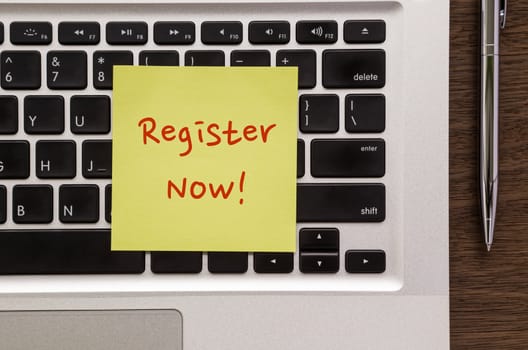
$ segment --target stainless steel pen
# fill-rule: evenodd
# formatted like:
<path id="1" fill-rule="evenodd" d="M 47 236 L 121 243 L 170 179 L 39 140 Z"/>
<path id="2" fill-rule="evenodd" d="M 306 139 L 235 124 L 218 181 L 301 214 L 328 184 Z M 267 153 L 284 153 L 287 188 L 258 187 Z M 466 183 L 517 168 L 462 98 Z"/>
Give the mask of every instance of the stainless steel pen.
<path id="1" fill-rule="evenodd" d="M 499 119 L 498 107 L 499 99 L 498 91 L 499 83 L 499 30 L 505 26 L 507 0 L 481 0 L 481 45 L 481 99 L 480 122 L 480 201 L 485 243 L 489 252 L 493 241 L 496 214 L 498 185 L 498 153 L 499 141 L 498 137 Z"/>

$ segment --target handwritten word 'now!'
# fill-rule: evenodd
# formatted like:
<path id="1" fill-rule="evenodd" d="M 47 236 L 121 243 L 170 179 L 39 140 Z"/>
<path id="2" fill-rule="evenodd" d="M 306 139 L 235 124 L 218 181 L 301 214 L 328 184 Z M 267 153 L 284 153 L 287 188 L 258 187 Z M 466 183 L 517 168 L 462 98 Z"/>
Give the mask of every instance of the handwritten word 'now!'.
<path id="1" fill-rule="evenodd" d="M 183 177 L 180 185 L 175 184 L 172 180 L 168 180 L 167 185 L 167 198 L 172 200 L 174 192 L 179 198 L 185 198 L 189 195 L 193 199 L 201 199 L 209 195 L 211 198 L 218 199 L 229 199 L 233 191 L 235 185 L 235 181 L 230 181 L 227 185 L 223 184 L 206 183 L 201 181 L 191 181 L 186 178 L 188 177 Z M 238 181 L 238 188 L 241 195 L 244 190 L 245 175 L 247 174 L 243 170 Z M 242 196 L 239 201 L 241 205 L 245 202 Z"/>

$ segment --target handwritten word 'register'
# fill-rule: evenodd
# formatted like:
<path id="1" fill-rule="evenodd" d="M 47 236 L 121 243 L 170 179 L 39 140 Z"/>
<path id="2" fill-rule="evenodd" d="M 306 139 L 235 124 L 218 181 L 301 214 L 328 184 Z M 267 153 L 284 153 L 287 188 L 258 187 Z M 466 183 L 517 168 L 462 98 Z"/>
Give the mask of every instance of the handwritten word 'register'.
<path id="1" fill-rule="evenodd" d="M 152 142 L 159 144 L 162 142 L 178 142 L 184 145 L 185 149 L 178 154 L 182 157 L 190 155 L 196 143 L 209 147 L 217 146 L 223 143 L 231 146 L 239 144 L 241 142 L 259 142 L 266 143 L 273 128 L 275 128 L 277 124 L 261 125 L 250 124 L 235 126 L 233 121 L 230 120 L 223 124 L 212 122 L 206 122 L 201 120 L 195 121 L 191 126 L 184 126 L 178 129 L 174 125 L 168 124 L 159 126 L 155 118 L 151 117 L 145 117 L 138 121 L 138 126 L 142 131 L 142 141 L 144 145 Z"/>

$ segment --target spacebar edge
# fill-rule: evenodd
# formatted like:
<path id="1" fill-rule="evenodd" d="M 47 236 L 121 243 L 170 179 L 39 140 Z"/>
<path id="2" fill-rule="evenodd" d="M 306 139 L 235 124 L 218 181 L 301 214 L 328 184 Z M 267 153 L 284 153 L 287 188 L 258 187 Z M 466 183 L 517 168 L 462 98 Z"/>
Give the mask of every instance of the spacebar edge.
<path id="1" fill-rule="evenodd" d="M 142 273 L 145 269 L 145 252 L 110 251 L 110 230 L 101 229 L 85 230 L 29 230 L 0 230 L 0 275 L 25 274 L 113 274 Z"/>

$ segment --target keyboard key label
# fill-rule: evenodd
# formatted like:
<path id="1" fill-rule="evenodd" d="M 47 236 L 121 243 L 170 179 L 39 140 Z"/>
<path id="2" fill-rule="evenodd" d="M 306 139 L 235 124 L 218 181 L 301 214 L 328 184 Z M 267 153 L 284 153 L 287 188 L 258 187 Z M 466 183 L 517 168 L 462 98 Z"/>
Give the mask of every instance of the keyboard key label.
<path id="1" fill-rule="evenodd" d="M 183 251 L 228 251 L 295 252 L 296 217 L 297 74 L 297 67 L 138 67 L 116 66 L 114 70 L 113 110 L 114 126 L 112 152 L 112 250 Z"/>

